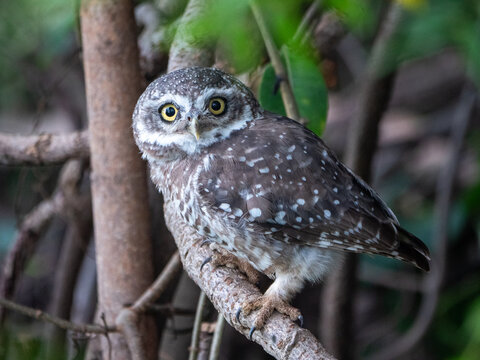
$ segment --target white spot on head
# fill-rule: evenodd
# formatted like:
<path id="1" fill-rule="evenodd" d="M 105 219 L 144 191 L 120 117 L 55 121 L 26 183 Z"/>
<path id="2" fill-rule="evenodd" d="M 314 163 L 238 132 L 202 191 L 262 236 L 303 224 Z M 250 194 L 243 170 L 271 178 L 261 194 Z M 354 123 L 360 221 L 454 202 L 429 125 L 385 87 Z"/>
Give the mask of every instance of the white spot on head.
<path id="1" fill-rule="evenodd" d="M 331 214 L 332 213 L 328 210 L 324 210 L 324 215 L 326 218 L 330 218 Z"/>
<path id="2" fill-rule="evenodd" d="M 298 200 L 297 198 L 297 203 L 300 205 L 304 205 L 305 204 L 305 200 L 301 198 L 299 198 Z"/>
<path id="3" fill-rule="evenodd" d="M 241 162 L 245 162 L 246 161 L 246 157 L 245 156 L 242 156 L 238 157 L 238 160 Z"/>
<path id="4" fill-rule="evenodd" d="M 286 156 L 287 161 L 288 160 L 292 160 L 292 156 L 290 154 Z"/>
<path id="5" fill-rule="evenodd" d="M 335 200 L 332 202 L 336 205 L 339 205 L 340 203 L 340 201 L 339 200 Z"/>
<path id="6" fill-rule="evenodd" d="M 323 150 L 322 153 L 323 156 L 326 157 L 328 156 L 328 154 L 326 150 Z"/>
<path id="7" fill-rule="evenodd" d="M 338 193 L 338 188 L 336 187 L 334 187 L 333 190 L 335 193 Z"/>
<path id="8" fill-rule="evenodd" d="M 268 171 L 270 171 L 268 167 L 263 168 L 259 169 L 259 172 L 263 174 L 268 173 L 270 172 Z"/>
<path id="9" fill-rule="evenodd" d="M 296 146 L 294 145 L 293 145 L 288 148 L 288 152 L 293 152 L 295 150 Z"/>
<path id="10" fill-rule="evenodd" d="M 296 221 L 300 223 L 302 222 L 302 218 L 300 217 L 296 217 Z"/>

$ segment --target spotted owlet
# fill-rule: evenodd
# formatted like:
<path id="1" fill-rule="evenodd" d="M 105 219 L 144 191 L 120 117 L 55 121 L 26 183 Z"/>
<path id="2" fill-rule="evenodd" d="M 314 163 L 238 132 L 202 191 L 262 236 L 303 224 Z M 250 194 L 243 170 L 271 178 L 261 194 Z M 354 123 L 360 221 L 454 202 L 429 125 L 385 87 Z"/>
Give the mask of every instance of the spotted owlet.
<path id="1" fill-rule="evenodd" d="M 429 270 L 429 251 L 418 238 L 401 228 L 394 214 L 370 187 L 339 161 L 319 137 L 294 120 L 264 110 L 247 87 L 234 77 L 216 69 L 196 67 L 178 70 L 161 77 L 150 84 L 137 103 L 133 117 L 133 129 L 136 142 L 150 165 L 152 179 L 163 194 L 167 206 L 173 206 L 186 224 L 223 252 L 216 260 L 221 263 L 228 259 L 250 274 L 256 270 L 275 280 L 260 299 L 243 305 L 242 310 L 248 312 L 260 308 L 252 329 L 260 328 L 275 309 L 295 319 L 302 319 L 299 311 L 288 304 L 292 297 L 301 290 L 306 281 L 317 281 L 339 262 L 343 252 L 378 254 L 412 263 L 423 270 Z"/>

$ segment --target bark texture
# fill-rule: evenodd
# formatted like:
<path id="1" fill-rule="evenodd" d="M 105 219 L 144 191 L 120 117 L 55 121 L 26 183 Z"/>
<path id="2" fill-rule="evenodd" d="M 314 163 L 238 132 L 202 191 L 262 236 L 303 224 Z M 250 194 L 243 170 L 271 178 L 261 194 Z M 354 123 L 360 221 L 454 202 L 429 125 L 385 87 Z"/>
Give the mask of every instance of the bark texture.
<path id="1" fill-rule="evenodd" d="M 197 20 L 203 16 L 208 9 L 209 0 L 190 0 L 185 10 L 170 50 L 170 56 L 168 66 L 168 72 L 187 67 L 196 66 L 212 66 L 214 59 L 214 54 L 208 41 L 208 37 L 204 34 L 192 31 L 192 24 Z"/>
<path id="2" fill-rule="evenodd" d="M 153 281 L 153 267 L 145 167 L 134 142 L 131 130 L 131 115 L 141 91 L 141 82 L 132 3 L 128 0 L 84 0 L 81 9 L 81 22 L 90 135 L 92 176 L 91 177 L 99 295 L 100 311 L 104 313 L 108 324 L 113 324 L 118 313 L 125 304 L 133 303 Z M 148 358 L 155 359 L 157 340 L 153 320 L 144 316 L 138 329 Z M 110 339 L 111 344 L 103 343 L 103 358 L 109 358 L 107 347 L 111 345 L 111 359 L 129 359 L 130 355 L 124 338 L 118 334 L 111 334 Z"/>
<path id="3" fill-rule="evenodd" d="M 0 133 L 0 165 L 42 165 L 60 163 L 72 158 L 85 158 L 89 157 L 88 131 L 83 131 L 66 134 L 46 134 L 26 136 Z"/>

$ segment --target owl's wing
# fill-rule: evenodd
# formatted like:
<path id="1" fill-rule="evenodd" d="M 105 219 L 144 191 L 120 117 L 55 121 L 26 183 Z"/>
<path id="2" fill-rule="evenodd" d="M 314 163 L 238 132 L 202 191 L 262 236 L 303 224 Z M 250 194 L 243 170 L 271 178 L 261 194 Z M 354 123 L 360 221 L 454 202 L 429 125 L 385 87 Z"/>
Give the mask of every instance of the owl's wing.
<path id="1" fill-rule="evenodd" d="M 199 175 L 198 181 L 201 206 L 225 216 L 238 226 L 253 232 L 261 233 L 284 242 L 355 252 L 378 254 L 410 262 L 423 269 L 428 271 L 428 249 L 420 240 L 400 227 L 393 213 L 370 187 L 343 165 L 317 136 L 293 120 L 277 116 L 269 116 L 251 123 L 249 127 L 234 133 L 228 140 L 213 145 L 205 168 Z"/>

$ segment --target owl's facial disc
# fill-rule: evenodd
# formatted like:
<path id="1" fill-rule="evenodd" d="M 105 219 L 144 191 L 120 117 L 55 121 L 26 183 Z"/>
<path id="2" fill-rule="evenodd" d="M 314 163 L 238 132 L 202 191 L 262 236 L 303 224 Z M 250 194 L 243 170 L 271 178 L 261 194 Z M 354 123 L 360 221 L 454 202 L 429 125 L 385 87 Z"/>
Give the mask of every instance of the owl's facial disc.
<path id="1" fill-rule="evenodd" d="M 200 153 L 201 150 L 215 143 L 228 138 L 234 132 L 247 126 L 248 122 L 263 115 L 263 111 L 249 89 L 235 78 L 218 70 L 209 68 L 188 68 L 175 71 L 163 76 L 152 83 L 141 96 L 137 104 L 133 118 L 133 128 L 136 142 L 143 152 L 145 156 L 152 160 L 171 160 Z"/>

